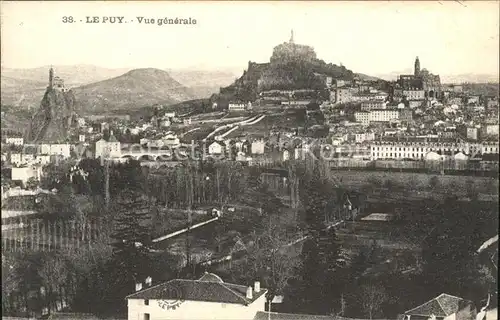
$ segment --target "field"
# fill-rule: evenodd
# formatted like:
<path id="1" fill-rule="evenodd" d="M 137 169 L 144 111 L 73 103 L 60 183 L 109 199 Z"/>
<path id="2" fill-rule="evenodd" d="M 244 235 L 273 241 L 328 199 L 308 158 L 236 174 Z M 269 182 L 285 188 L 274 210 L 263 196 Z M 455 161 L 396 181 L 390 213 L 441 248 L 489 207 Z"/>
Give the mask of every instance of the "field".
<path id="1" fill-rule="evenodd" d="M 182 136 L 181 141 L 185 143 L 191 143 L 191 141 L 198 141 L 204 139 L 208 134 L 214 130 L 214 126 L 209 124 L 202 124 L 204 125 L 197 126 L 193 126 L 189 129 L 191 130 L 196 128 L 199 127 L 199 129 L 188 132 Z"/>
<path id="2" fill-rule="evenodd" d="M 396 185 L 406 189 L 411 188 L 411 192 L 406 194 L 405 198 L 411 197 L 424 199 L 425 198 L 440 198 L 446 195 L 450 195 L 465 196 L 468 187 L 472 185 L 475 189 L 484 199 L 484 197 L 498 200 L 498 179 L 486 177 L 470 177 L 446 175 L 432 175 L 420 173 L 395 172 L 365 171 L 333 170 L 332 173 L 343 186 L 351 189 L 360 190 L 372 181 L 378 180 L 383 185 L 388 179 Z M 432 176 L 437 183 L 434 189 L 430 188 Z M 392 195 L 384 190 L 382 196 L 390 198 Z"/>
<path id="3" fill-rule="evenodd" d="M 270 131 L 271 130 L 276 129 L 274 130 L 290 131 L 290 130 L 304 125 L 304 121 L 300 110 L 290 110 L 281 112 L 273 113 L 264 113 L 265 117 L 259 122 L 255 124 L 246 126 L 241 126 L 226 137 L 230 138 L 234 138 L 242 136 L 245 137 L 259 137 L 268 136 Z"/>
<path id="4" fill-rule="evenodd" d="M 186 210 L 166 209 L 162 209 L 159 213 L 153 220 L 152 226 L 153 230 L 153 238 L 165 235 L 183 228 L 187 227 L 188 223 L 188 213 Z M 211 217 L 204 213 L 192 212 L 191 215 L 192 224 L 194 224 L 210 219 Z"/>

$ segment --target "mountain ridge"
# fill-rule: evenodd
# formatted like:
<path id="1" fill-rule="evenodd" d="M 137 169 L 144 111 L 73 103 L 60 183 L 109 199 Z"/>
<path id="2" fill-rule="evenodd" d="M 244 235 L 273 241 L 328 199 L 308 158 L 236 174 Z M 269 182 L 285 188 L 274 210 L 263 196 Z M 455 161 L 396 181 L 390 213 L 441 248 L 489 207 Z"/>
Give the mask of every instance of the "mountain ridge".
<path id="1" fill-rule="evenodd" d="M 207 98 L 219 90 L 219 88 L 228 84 L 233 81 L 236 76 L 232 72 L 225 70 L 214 70 L 204 69 L 200 70 L 186 69 L 159 69 L 155 68 L 119 69 L 108 69 L 90 65 L 77 65 L 73 66 L 54 66 L 56 75 L 60 76 L 65 82 L 67 87 L 71 87 L 75 88 L 79 91 L 78 87 L 82 87 L 121 76 L 131 71 L 141 69 L 154 69 L 163 71 L 168 73 L 172 79 L 181 85 L 176 84 L 185 95 L 186 89 L 182 87 L 187 87 L 188 97 L 196 99 L 203 98 Z M 20 69 L 6 68 L 2 67 L 1 81 L 2 87 L 1 95 L 3 105 L 11 105 L 30 108 L 37 107 L 43 97 L 47 84 L 49 67 L 40 67 L 28 69 Z M 153 99 L 155 103 L 177 103 L 179 99 L 172 99 L 163 97 L 159 95 L 158 99 Z M 75 70 L 80 70 L 84 69 L 83 75 L 75 76 L 70 74 L 70 82 L 64 77 Z M 78 79 L 78 82 L 84 82 L 78 84 L 72 83 L 71 79 Z M 100 74 L 92 75 L 93 70 Z M 85 97 L 82 101 L 88 100 Z M 142 105 L 136 107 L 142 107 Z"/>
<path id="2" fill-rule="evenodd" d="M 93 83 L 73 88 L 77 102 L 78 110 L 83 113 L 99 113 L 110 111 L 132 109 L 158 103 L 163 104 L 172 104 L 191 99 L 195 96 L 184 86 L 171 77 L 166 71 L 154 68 L 140 68 L 131 70 L 119 76 Z"/>

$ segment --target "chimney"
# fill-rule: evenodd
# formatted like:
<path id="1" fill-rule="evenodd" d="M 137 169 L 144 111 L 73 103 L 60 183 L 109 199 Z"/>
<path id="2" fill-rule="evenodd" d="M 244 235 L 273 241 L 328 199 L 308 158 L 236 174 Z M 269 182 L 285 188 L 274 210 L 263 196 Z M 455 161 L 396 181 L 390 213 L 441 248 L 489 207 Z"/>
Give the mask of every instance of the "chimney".
<path id="1" fill-rule="evenodd" d="M 254 291 L 257 293 L 261 292 L 260 291 L 260 283 L 259 281 L 255 281 L 254 284 Z"/>
<path id="2" fill-rule="evenodd" d="M 142 283 L 136 283 L 136 292 L 142 290 Z"/>
<path id="3" fill-rule="evenodd" d="M 246 298 L 249 299 L 253 299 L 253 295 L 252 288 L 250 285 L 247 289 L 246 294 Z"/>
<path id="4" fill-rule="evenodd" d="M 146 286 L 149 287 L 152 285 L 152 278 L 149 276 L 148 276 L 145 281 Z"/>

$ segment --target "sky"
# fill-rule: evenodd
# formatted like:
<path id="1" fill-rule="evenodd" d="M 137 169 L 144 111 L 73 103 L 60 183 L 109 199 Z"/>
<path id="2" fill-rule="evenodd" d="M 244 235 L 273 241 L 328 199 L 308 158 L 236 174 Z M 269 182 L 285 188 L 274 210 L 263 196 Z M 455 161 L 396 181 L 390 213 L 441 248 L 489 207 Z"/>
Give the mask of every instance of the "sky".
<path id="1" fill-rule="evenodd" d="M 290 30 L 294 30 L 295 42 L 312 46 L 320 59 L 337 64 L 341 63 L 353 71 L 373 75 L 412 69 L 415 57 L 419 56 L 422 67 L 438 74 L 450 75 L 471 73 L 499 75 L 499 1 L 440 1 L 400 2 L 396 1 L 344 2 L 190 2 L 63 2 L 51 1 L 47 2 L 0 2 L 1 24 L 1 47 L 2 67 L 17 68 L 29 68 L 50 65 L 88 64 L 110 68 L 187 68 L 244 70 L 249 61 L 268 62 L 274 46 L 289 40 Z M 138 24 L 137 17 L 154 18 L 193 18 L 197 20 L 196 25 L 174 25 Z M 101 23 L 85 24 L 86 16 L 123 16 L 127 23 L 117 24 Z M 73 17 L 75 23 L 63 23 L 63 17 Z"/>

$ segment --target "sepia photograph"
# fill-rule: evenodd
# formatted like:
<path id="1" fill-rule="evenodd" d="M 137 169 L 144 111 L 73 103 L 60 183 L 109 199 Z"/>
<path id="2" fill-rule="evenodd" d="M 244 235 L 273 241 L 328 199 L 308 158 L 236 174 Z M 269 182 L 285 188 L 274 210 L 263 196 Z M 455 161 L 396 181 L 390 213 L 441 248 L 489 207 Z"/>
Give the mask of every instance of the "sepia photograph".
<path id="1" fill-rule="evenodd" d="M 480 320 L 496 320 L 498 295 L 500 1 L 430 1 L 0 1 L 1 65 L 1 181 L 2 320 Z"/>

